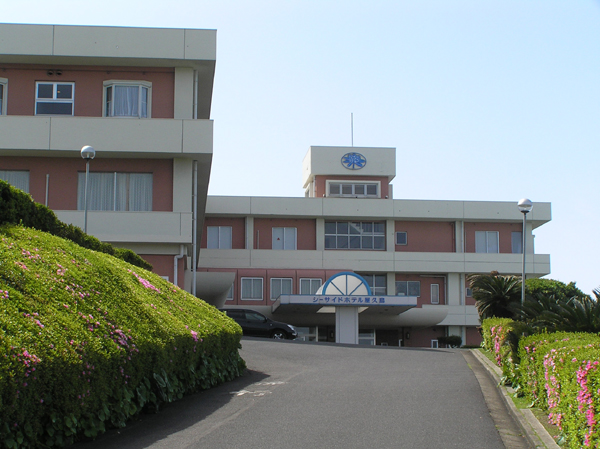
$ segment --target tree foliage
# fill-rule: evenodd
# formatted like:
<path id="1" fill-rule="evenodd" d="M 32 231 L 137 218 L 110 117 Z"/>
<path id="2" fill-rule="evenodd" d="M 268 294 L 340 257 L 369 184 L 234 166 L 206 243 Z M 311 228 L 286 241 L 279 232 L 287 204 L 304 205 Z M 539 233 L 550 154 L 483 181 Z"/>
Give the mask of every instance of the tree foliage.
<path id="1" fill-rule="evenodd" d="M 520 303 L 521 295 L 521 285 L 520 278 L 516 276 L 505 275 L 501 275 L 497 272 L 493 272 L 488 275 L 472 275 L 467 278 L 473 291 L 473 297 L 476 301 L 476 306 L 481 320 L 492 317 L 505 318 L 512 318 L 515 314 L 515 308 Z"/>

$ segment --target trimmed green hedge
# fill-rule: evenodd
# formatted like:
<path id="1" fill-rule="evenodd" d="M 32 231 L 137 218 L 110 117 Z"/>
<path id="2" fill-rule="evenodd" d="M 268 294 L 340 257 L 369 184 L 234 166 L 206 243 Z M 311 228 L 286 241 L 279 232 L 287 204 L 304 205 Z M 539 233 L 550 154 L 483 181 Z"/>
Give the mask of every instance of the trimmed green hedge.
<path id="1" fill-rule="evenodd" d="M 517 389 L 540 408 L 548 412 L 550 422 L 558 426 L 561 430 L 568 448 L 600 447 L 600 347 L 600 336 L 588 333 L 569 333 L 565 332 L 537 334 L 520 338 L 518 344 L 518 352 L 515 356 L 508 343 L 511 334 L 518 339 L 522 324 L 508 319 L 491 318 L 484 320 L 482 326 L 484 333 L 484 348 L 493 353 L 498 364 Z"/>
<path id="2" fill-rule="evenodd" d="M 52 210 L 34 201 L 30 195 L 0 179 L 0 224 L 19 224 L 52 234 L 74 242 L 83 247 L 115 256 L 133 265 L 151 270 L 153 266 L 131 250 L 119 248 L 115 249 L 111 244 L 102 242 L 97 238 L 84 233 L 81 229 L 73 225 L 68 225 L 60 221 Z"/>
<path id="3" fill-rule="evenodd" d="M 521 385 L 526 396 L 548 411 L 550 422 L 558 426 L 565 436 L 569 448 L 600 447 L 600 372 L 598 368 L 600 364 L 600 337 L 594 333 L 559 333 L 532 335 L 521 340 L 519 347 L 521 357 Z"/>
<path id="4" fill-rule="evenodd" d="M 109 426 L 122 427 L 127 420 L 144 410 L 158 410 L 160 404 L 180 398 L 184 394 L 211 387 L 240 375 L 245 365 L 238 352 L 242 333 L 238 325 L 219 311 L 152 273 L 101 253 L 86 250 L 73 243 L 39 231 L 12 225 L 0 226 L 0 366 L 0 448 L 52 447 L 65 445 L 84 437 L 95 437 Z"/>

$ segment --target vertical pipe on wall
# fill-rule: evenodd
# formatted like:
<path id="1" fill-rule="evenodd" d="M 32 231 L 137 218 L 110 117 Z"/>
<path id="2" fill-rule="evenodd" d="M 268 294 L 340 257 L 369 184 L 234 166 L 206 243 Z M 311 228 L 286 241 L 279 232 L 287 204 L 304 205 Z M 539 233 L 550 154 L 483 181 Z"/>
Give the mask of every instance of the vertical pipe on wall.
<path id="1" fill-rule="evenodd" d="M 197 70 L 194 70 L 194 75 L 193 96 L 193 119 L 197 119 L 198 101 L 198 89 L 199 75 Z"/>
<path id="2" fill-rule="evenodd" d="M 177 286 L 178 286 L 178 261 L 182 258 L 183 258 L 185 254 L 184 251 L 184 246 L 182 243 L 180 246 L 180 252 L 178 255 L 174 256 L 174 268 L 173 281 L 172 283 Z"/>
<path id="3" fill-rule="evenodd" d="M 198 161 L 193 161 L 193 198 L 192 203 L 193 211 L 192 250 L 193 252 L 192 257 L 193 261 L 192 266 L 192 294 L 196 297 L 196 282 L 197 260 L 197 227 L 198 201 L 197 197 L 198 193 Z"/>
<path id="4" fill-rule="evenodd" d="M 49 179 L 50 175 L 48 174 L 46 174 L 46 178 L 45 193 L 45 205 L 47 208 L 48 204 L 49 188 Z"/>

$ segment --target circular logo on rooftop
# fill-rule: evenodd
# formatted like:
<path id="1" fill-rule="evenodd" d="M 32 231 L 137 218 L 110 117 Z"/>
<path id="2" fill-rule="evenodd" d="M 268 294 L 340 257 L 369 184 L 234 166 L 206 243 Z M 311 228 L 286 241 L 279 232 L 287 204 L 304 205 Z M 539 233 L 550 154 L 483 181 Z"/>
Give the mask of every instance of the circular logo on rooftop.
<path id="1" fill-rule="evenodd" d="M 341 159 L 341 162 L 344 167 L 351 170 L 357 170 L 361 169 L 366 166 L 367 160 L 362 154 L 354 152 L 345 154 Z"/>

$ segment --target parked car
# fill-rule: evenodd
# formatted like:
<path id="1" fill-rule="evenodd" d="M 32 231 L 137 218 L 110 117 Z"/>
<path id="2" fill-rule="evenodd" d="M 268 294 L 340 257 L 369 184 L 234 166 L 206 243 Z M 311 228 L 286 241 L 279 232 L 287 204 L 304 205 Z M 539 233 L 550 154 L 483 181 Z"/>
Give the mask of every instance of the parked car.
<path id="1" fill-rule="evenodd" d="M 276 339 L 295 339 L 298 334 L 295 328 L 288 324 L 271 320 L 260 313 L 253 310 L 245 309 L 218 309 L 237 322 L 242 328 L 244 336 L 264 337 Z"/>

